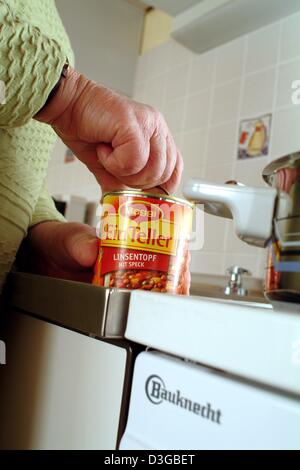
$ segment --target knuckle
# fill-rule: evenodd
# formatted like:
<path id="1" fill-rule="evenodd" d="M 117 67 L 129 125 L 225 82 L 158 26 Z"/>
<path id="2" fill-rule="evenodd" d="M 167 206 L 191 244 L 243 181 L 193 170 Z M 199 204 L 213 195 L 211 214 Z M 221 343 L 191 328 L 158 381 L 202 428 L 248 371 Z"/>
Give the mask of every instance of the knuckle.
<path id="1" fill-rule="evenodd" d="M 123 159 L 121 164 L 120 165 L 121 175 L 128 176 L 137 174 L 140 170 L 141 165 L 140 160 L 138 157 L 128 156 L 128 157 Z"/>
<path id="2" fill-rule="evenodd" d="M 145 110 L 151 117 L 154 123 L 161 126 L 162 124 L 165 125 L 165 120 L 163 115 L 161 112 L 161 111 L 154 107 L 147 105 Z"/>
<path id="3" fill-rule="evenodd" d="M 147 161 L 144 146 L 139 143 L 137 143 L 128 154 L 126 158 L 123 163 L 123 170 L 125 174 L 129 176 L 138 174 L 145 166 Z"/>
<path id="4" fill-rule="evenodd" d="M 154 112 L 154 114 L 156 121 L 160 126 L 165 127 L 166 127 L 166 123 L 165 119 L 163 115 L 160 110 L 155 109 Z"/>

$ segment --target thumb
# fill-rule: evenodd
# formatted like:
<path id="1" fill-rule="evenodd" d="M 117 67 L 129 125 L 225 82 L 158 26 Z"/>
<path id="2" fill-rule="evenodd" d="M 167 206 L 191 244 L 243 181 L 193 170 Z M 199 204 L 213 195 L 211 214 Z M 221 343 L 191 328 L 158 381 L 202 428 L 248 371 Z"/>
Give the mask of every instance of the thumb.
<path id="1" fill-rule="evenodd" d="M 96 261 L 98 250 L 98 241 L 96 235 L 95 229 L 86 225 L 73 223 L 64 224 L 62 236 L 62 241 L 66 257 L 68 258 L 68 264 L 76 264 L 86 268 L 93 266 Z"/>
<path id="2" fill-rule="evenodd" d="M 98 160 L 105 170 L 119 179 L 123 177 L 134 175 L 138 173 L 146 166 L 149 156 L 150 144 L 137 135 L 136 136 L 114 148 L 107 144 L 101 144 L 97 146 L 97 156 Z"/>

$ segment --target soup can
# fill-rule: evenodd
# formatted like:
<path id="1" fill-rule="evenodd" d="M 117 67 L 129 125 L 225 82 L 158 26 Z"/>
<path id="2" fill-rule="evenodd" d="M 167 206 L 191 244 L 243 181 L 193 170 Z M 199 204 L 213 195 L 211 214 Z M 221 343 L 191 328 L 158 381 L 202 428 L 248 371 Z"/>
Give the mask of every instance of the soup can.
<path id="1" fill-rule="evenodd" d="M 105 193 L 101 205 L 101 216 L 99 230 L 99 255 L 95 267 L 93 284 L 112 288 L 139 289 L 146 291 L 179 294 L 188 294 L 189 288 L 189 240 L 191 231 L 193 211 L 193 204 L 175 197 L 153 194 L 133 190 Z"/>

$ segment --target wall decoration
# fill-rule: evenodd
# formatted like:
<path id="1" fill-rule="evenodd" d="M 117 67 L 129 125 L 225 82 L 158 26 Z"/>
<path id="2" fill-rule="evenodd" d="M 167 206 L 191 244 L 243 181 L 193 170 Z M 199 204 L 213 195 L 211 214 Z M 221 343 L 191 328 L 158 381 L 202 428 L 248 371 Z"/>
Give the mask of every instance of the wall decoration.
<path id="1" fill-rule="evenodd" d="M 66 151 L 64 159 L 64 163 L 70 163 L 74 161 L 75 161 L 75 157 L 71 149 L 67 148 Z"/>
<path id="2" fill-rule="evenodd" d="M 238 155 L 238 159 L 244 159 L 262 156 L 267 156 L 269 152 L 270 137 L 271 129 L 272 117 L 272 113 L 255 118 L 240 121 L 239 136 Z"/>

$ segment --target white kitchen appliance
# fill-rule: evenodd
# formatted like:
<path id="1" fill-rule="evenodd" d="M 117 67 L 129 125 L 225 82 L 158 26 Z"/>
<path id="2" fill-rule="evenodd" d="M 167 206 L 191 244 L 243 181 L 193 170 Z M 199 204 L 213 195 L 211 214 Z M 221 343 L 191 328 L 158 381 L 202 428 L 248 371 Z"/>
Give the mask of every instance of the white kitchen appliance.
<path id="1" fill-rule="evenodd" d="M 11 273 L 0 308 L 0 339 L 6 347 L 6 364 L 0 365 L 0 449 L 19 450 L 74 450 L 115 449 L 124 430 L 132 368 L 135 347 L 122 339 L 125 329 L 128 306 L 129 292 L 115 291 L 86 284 L 67 281 L 23 273 Z"/>
<path id="2" fill-rule="evenodd" d="M 150 350 L 139 355 L 135 363 L 127 427 L 121 442 L 121 449 L 300 449 L 300 313 L 288 313 L 284 311 L 274 311 L 268 304 L 253 306 L 237 302 L 226 302 L 193 297 L 189 298 L 165 296 L 135 292 L 131 296 L 127 325 L 125 333 L 126 338 L 147 346 Z"/>
<path id="3" fill-rule="evenodd" d="M 85 284 L 20 273 L 11 274 L 5 294 L 8 309 L 0 318 L 0 339 L 6 342 L 6 365 L 0 366 L 1 416 L 0 448 L 29 449 L 123 449 L 300 449 L 300 307 L 295 303 L 295 312 L 273 310 L 270 304 L 246 301 L 218 300 L 195 296 L 190 297 L 103 288 Z"/>

